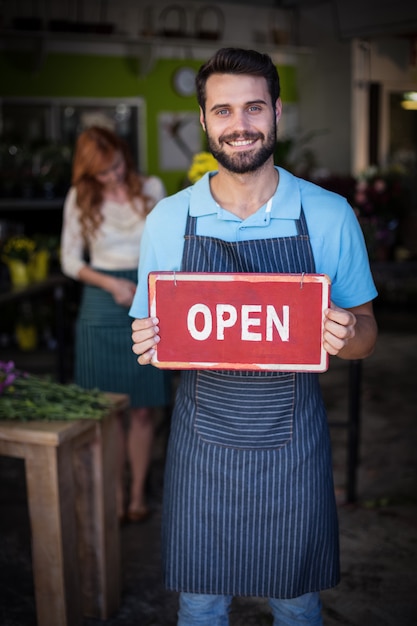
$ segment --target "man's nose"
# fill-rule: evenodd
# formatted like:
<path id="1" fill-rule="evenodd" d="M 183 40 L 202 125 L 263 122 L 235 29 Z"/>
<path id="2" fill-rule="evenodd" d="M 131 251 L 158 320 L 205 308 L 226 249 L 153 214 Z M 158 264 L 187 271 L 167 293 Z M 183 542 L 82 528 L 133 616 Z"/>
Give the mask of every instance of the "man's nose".
<path id="1" fill-rule="evenodd" d="M 232 127 L 234 132 L 244 131 L 248 129 L 251 125 L 250 120 L 244 111 L 239 111 L 234 114 L 232 120 Z"/>

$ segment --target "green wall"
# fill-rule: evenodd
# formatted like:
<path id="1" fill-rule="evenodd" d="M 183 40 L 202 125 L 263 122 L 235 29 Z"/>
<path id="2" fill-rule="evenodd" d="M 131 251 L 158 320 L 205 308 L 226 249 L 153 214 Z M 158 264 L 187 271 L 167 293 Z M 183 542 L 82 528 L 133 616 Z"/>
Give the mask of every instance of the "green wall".
<path id="1" fill-rule="evenodd" d="M 145 73 L 146 68 L 142 68 L 139 56 L 110 56 L 60 53 L 34 54 L 5 50 L 0 52 L 0 97 L 57 97 L 123 98 L 142 97 L 146 104 L 147 162 L 147 172 L 161 176 L 170 194 L 179 189 L 184 179 L 185 172 L 181 170 L 168 172 L 159 170 L 157 122 L 158 113 L 163 111 L 182 112 L 197 111 L 196 96 L 186 97 L 177 96 L 172 87 L 172 75 L 178 67 L 185 65 L 198 69 L 205 59 L 160 59 Z M 296 81 L 296 67 L 289 66 L 278 66 L 282 88 L 282 98 L 284 102 L 297 102 Z"/>

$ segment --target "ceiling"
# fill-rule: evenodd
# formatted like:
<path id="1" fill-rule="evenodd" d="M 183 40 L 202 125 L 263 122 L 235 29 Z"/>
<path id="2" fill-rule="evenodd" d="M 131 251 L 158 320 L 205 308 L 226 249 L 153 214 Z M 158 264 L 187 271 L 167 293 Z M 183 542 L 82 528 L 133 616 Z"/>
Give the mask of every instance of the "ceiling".
<path id="1" fill-rule="evenodd" d="M 310 11 L 325 5 L 332 11 L 336 33 L 343 38 L 365 37 L 391 34 L 417 37 L 417 0 L 220 0 L 222 4 L 241 4 L 253 5 L 255 1 L 257 6 Z"/>
<path id="2" fill-rule="evenodd" d="M 256 0 L 256 5 L 265 7 L 282 8 L 313 7 L 316 5 L 329 3 L 333 0 Z M 245 4 L 253 6 L 255 0 L 220 0 L 219 3 L 222 4 L 236 4 L 245 5 Z M 206 0 L 193 0 L 196 1 L 206 2 Z"/>

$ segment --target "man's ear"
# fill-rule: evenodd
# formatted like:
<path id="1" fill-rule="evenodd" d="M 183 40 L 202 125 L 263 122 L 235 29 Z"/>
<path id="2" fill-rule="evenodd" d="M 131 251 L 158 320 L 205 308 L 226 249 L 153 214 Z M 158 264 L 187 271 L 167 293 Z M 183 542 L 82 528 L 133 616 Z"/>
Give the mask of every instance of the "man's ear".
<path id="1" fill-rule="evenodd" d="M 278 98 L 275 104 L 275 112 L 277 126 L 280 119 L 282 112 L 282 103 L 281 98 Z"/>
<path id="2" fill-rule="evenodd" d="M 206 132 L 206 128 L 205 123 L 204 113 L 201 107 L 200 108 L 200 119 L 199 117 L 200 123 L 204 131 L 205 132 Z"/>

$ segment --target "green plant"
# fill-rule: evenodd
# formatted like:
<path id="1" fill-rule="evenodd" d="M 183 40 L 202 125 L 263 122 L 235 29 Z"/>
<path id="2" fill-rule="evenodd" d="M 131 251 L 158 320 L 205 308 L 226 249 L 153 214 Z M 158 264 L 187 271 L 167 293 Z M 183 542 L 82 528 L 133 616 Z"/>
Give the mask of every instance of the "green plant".
<path id="1" fill-rule="evenodd" d="M 34 251 L 46 250 L 51 254 L 55 254 L 58 248 L 59 244 L 59 237 L 55 235 L 51 235 L 36 233 L 33 238 L 35 245 Z"/>
<path id="2" fill-rule="evenodd" d="M 294 174 L 305 178 L 309 178 L 314 170 L 317 166 L 317 160 L 314 152 L 310 144 L 313 138 L 327 131 L 312 131 L 301 135 L 282 138 L 278 137 L 274 153 L 274 161 L 276 165 L 280 166 Z"/>
<path id="3" fill-rule="evenodd" d="M 17 420 L 21 421 L 42 420 L 61 420 L 100 419 L 111 406 L 111 402 L 105 394 L 96 389 L 86 390 L 74 384 L 61 384 L 53 381 L 46 377 L 44 378 L 20 371 L 15 366 L 14 362 L 0 362 L 0 420 Z"/>
<path id="4" fill-rule="evenodd" d="M 5 243 L 2 250 L 2 259 L 6 262 L 13 259 L 22 261 L 24 263 L 28 263 L 35 249 L 35 241 L 27 236 L 17 235 L 9 238 Z"/>

